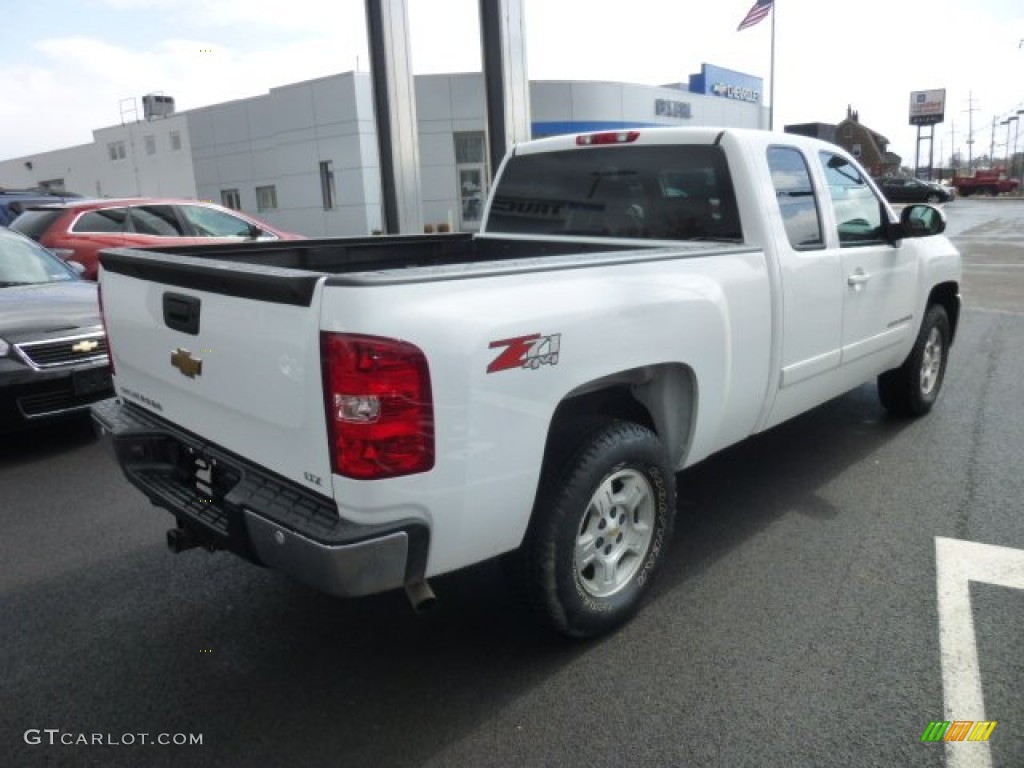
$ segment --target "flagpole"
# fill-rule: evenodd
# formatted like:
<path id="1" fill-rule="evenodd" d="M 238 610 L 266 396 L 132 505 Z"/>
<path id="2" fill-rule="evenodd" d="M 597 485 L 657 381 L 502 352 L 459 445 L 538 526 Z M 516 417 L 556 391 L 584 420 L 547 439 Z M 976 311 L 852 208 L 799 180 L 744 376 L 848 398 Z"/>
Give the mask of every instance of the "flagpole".
<path id="1" fill-rule="evenodd" d="M 769 130 L 774 130 L 774 113 L 775 91 L 775 32 L 776 26 L 775 22 L 776 18 L 777 8 L 779 0 L 775 0 L 772 5 L 771 20 L 771 38 L 770 61 L 770 92 L 769 96 L 770 100 L 769 113 Z"/>

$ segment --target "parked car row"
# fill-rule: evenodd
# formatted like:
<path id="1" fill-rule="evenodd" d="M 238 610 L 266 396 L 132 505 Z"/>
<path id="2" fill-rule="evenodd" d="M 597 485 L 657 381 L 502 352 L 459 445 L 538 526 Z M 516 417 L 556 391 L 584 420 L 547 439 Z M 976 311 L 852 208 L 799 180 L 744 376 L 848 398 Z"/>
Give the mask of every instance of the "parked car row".
<path id="1" fill-rule="evenodd" d="M 101 323 L 96 284 L 99 250 L 113 247 L 234 242 L 245 240 L 293 240 L 302 238 L 235 211 L 200 201 L 144 198 L 118 199 L 88 199 L 53 194 L 43 190 L 0 190 L 0 434 L 87 410 L 90 405 L 113 394 L 107 343 Z"/>
<path id="2" fill-rule="evenodd" d="M 26 208 L 37 205 L 62 202 L 81 197 L 78 195 L 46 188 L 15 189 L 0 187 L 0 226 L 9 226 Z"/>
<path id="3" fill-rule="evenodd" d="M 106 339 L 99 315 L 96 284 L 81 279 L 76 270 L 30 239 L 0 226 L 0 432 L 15 431 L 33 424 L 85 410 L 93 403 L 113 394 Z"/>
<path id="4" fill-rule="evenodd" d="M 35 240 L 67 261 L 75 261 L 83 265 L 85 279 L 96 280 L 98 270 L 98 252 L 104 248 L 177 244 L 221 243 L 248 240 L 287 240 L 302 239 L 300 235 L 280 230 L 247 215 L 209 203 L 190 200 L 147 198 L 69 200 L 61 204 L 31 205 L 11 224 L 11 228 Z"/>
<path id="5" fill-rule="evenodd" d="M 910 177 L 883 177 L 875 179 L 875 183 L 889 202 L 898 203 L 905 203 L 926 202 L 935 204 L 949 202 L 956 198 L 955 190 L 938 182 L 925 181 Z"/>

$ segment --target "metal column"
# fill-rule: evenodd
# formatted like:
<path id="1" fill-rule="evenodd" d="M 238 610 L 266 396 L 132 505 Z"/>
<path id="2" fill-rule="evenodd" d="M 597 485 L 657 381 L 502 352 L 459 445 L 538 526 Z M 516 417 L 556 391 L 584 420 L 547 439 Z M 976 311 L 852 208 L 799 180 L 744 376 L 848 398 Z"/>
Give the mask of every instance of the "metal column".
<path id="1" fill-rule="evenodd" d="M 525 43 L 526 34 L 522 0 L 479 0 L 482 53 L 486 99 L 490 172 L 493 179 L 505 154 L 513 145 L 530 139 L 530 112 Z"/>
<path id="2" fill-rule="evenodd" d="M 414 234 L 423 232 L 423 217 L 419 167 L 415 93 L 410 51 L 407 0 L 365 0 L 366 16 L 380 163 L 384 229 L 389 234 Z"/>

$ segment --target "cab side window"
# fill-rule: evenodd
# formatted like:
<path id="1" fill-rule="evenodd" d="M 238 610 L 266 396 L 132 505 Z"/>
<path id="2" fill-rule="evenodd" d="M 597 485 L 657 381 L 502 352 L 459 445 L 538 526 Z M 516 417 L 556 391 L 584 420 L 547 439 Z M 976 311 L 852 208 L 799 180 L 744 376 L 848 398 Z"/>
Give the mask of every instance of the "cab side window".
<path id="1" fill-rule="evenodd" d="M 214 209 L 196 205 L 183 205 L 180 209 L 184 217 L 194 230 L 196 235 L 206 237 L 251 237 L 251 228 L 249 222 L 227 213 Z"/>
<path id="2" fill-rule="evenodd" d="M 884 231 L 884 208 L 858 168 L 842 157 L 828 152 L 820 152 L 819 155 L 829 189 L 841 247 L 869 245 L 885 242 Z"/>
<path id="3" fill-rule="evenodd" d="M 795 250 L 810 250 L 824 247 L 820 217 L 817 201 L 806 162 L 800 151 L 791 147 L 770 147 L 767 151 L 767 159 L 779 207 L 790 244 Z"/>
<path id="4" fill-rule="evenodd" d="M 103 209 L 87 212 L 77 219 L 71 228 L 72 233 L 121 233 L 126 231 L 127 213 L 126 208 L 112 208 L 110 209 Z"/>
<path id="5" fill-rule="evenodd" d="M 156 236 L 181 237 L 186 235 L 176 214 L 174 207 L 169 205 L 150 205 L 146 206 L 136 206 L 131 209 L 131 219 L 133 228 L 136 233 Z"/>

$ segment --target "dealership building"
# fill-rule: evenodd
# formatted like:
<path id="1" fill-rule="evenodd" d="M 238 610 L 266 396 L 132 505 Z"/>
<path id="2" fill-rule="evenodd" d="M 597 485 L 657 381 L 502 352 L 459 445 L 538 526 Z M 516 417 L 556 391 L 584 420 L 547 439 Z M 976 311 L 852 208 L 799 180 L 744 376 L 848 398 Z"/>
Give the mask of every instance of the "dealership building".
<path id="1" fill-rule="evenodd" d="M 143 96 L 144 118 L 93 131 L 93 143 L 0 161 L 0 186 L 64 188 L 90 197 L 163 196 L 209 200 L 256 215 L 274 226 L 309 236 L 365 235 L 381 229 L 381 186 L 370 74 L 349 72 L 271 89 L 268 94 L 175 113 L 172 98 L 161 95 Z M 705 63 L 687 82 L 661 86 L 589 81 L 534 81 L 530 83 L 531 130 L 533 138 L 585 131 L 655 126 L 711 126 L 767 128 L 762 79 Z M 477 227 L 491 172 L 487 162 L 484 79 L 480 73 L 416 75 L 415 90 L 423 216 L 428 227 L 470 231 Z"/>

